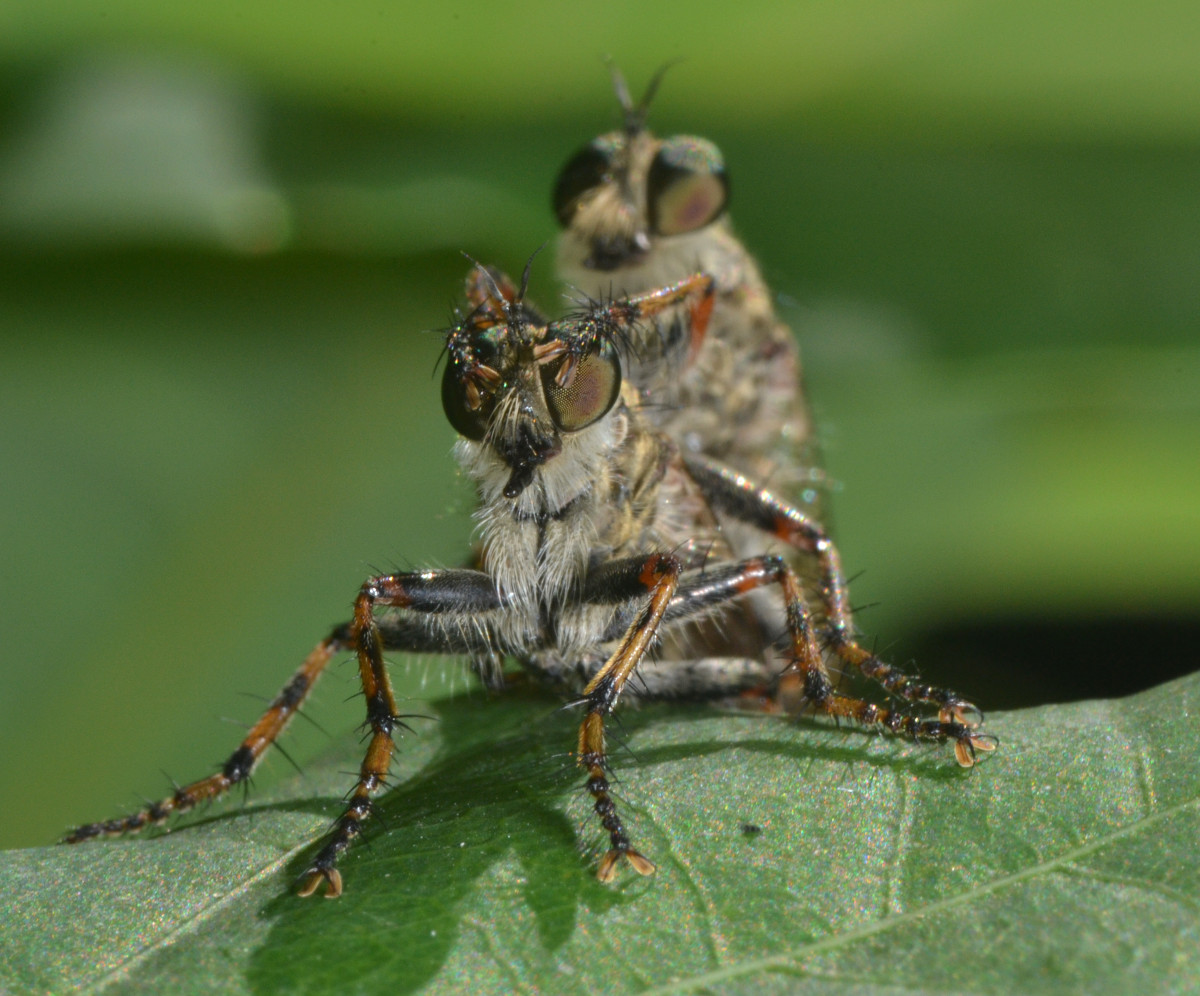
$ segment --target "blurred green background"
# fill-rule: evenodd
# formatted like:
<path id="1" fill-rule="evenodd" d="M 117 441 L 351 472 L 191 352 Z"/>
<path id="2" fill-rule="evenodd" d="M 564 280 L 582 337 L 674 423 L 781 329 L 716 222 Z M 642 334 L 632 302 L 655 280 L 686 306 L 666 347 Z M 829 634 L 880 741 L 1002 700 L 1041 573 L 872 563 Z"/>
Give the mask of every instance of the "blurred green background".
<path id="1" fill-rule="evenodd" d="M 733 215 L 801 339 L 836 492 L 834 521 L 863 625 L 894 658 L 950 680 L 986 708 L 1124 692 L 1200 666 L 1200 69 L 1200 8 L 1194 3 L 763 2 L 414 4 L 9 0 L 0 12 L 0 846 L 47 844 L 70 824 L 122 813 L 177 780 L 198 777 L 227 755 L 247 723 L 348 605 L 368 571 L 461 562 L 470 534 L 470 496 L 455 475 L 432 366 L 466 267 L 460 249 L 515 271 L 554 231 L 548 191 L 566 155 L 618 119 L 602 57 L 611 54 L 638 92 L 658 65 L 675 58 L 651 117 L 657 131 L 703 133 L 724 148 L 734 183 Z M 309 710 L 328 735 L 300 723 L 287 745 L 298 761 L 351 734 L 361 715 L 353 666 L 341 666 L 321 685 Z M 413 703 L 468 684 L 460 666 L 399 661 L 396 670 Z M 535 270 L 534 292 L 552 310 L 561 300 L 547 252 Z M 288 769 L 273 756 L 259 782 Z"/>

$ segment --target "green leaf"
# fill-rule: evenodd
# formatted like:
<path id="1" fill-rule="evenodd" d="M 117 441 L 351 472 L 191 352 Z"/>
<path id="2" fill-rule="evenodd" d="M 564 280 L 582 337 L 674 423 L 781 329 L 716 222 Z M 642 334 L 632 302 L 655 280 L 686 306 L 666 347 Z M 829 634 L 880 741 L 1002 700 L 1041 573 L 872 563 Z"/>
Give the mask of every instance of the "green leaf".
<path id="1" fill-rule="evenodd" d="M 809 722 L 793 723 L 691 707 L 628 709 L 615 727 L 622 808 L 637 844 L 659 864 L 657 875 L 642 879 L 626 869 L 614 887 L 600 886 L 575 841 L 600 842 L 568 753 L 576 716 L 530 697 L 447 699 L 402 747 L 376 832 L 343 859 L 347 893 L 335 902 L 298 899 L 292 885 L 352 777 L 346 749 L 269 800 L 219 811 L 163 837 L 4 854 L 0 991 L 21 993 L 87 988 L 117 992 L 492 992 L 1108 993 L 1193 991 L 1200 986 L 1200 852 L 1195 846 L 1200 788 L 1194 755 L 1200 705 L 1200 677 L 1194 676 L 1126 700 L 1087 702 L 1000 715 L 988 722 L 1002 747 L 972 772 L 959 771 L 948 753 Z"/>
<path id="2" fill-rule="evenodd" d="M 146 0 L 124 0 L 99 6 L 89 0 L 17 1 L 0 6 L 0 57 L 13 62 L 92 46 L 122 49 L 157 45 L 180 61 L 193 50 L 238 64 L 246 74 L 296 98 L 440 120 L 450 104 L 456 117 L 475 123 L 522 111 L 542 117 L 568 116 L 588 98 L 598 103 L 600 53 L 613 52 L 637 85 L 663 60 L 683 56 L 696 67 L 685 94 L 666 86 L 655 108 L 688 102 L 726 120 L 788 115 L 802 107 L 804 127 L 848 128 L 861 121 L 865 132 L 889 128 L 906 138 L 916 122 L 941 121 L 960 132 L 1063 133 L 1194 135 L 1197 112 L 1195 80 L 1196 6 L 1185 0 L 1048 4 L 1022 0 L 996 5 L 966 5 L 939 0 L 902 4 L 863 0 L 830 4 L 745 2 L 732 18 L 725 3 L 692 0 L 687 5 L 620 2 L 593 6 L 514 0 L 485 5 L 351 2 L 291 4 L 284 17 L 276 3 L 225 0 L 166 6 Z M 521 53 L 496 70 L 491 53 Z"/>

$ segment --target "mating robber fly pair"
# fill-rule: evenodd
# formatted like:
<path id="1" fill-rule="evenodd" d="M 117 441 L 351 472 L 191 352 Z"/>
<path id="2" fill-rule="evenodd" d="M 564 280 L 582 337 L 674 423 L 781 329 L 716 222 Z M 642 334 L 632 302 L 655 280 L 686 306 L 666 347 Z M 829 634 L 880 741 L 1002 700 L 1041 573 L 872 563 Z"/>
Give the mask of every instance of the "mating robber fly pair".
<path id="1" fill-rule="evenodd" d="M 637 849 L 610 793 L 605 721 L 623 694 L 649 699 L 733 699 L 795 714 L 808 710 L 921 741 L 952 744 L 957 763 L 968 768 L 996 742 L 978 731 L 980 713 L 958 694 L 908 677 L 858 645 L 837 552 L 811 503 L 798 504 L 789 497 L 818 479 L 794 338 L 777 316 L 755 263 L 731 231 L 725 212 L 729 188 L 720 153 L 709 141 L 689 136 L 658 139 L 644 125 L 658 76 L 637 105 L 614 73 L 624 126 L 589 143 L 564 166 L 554 190 L 554 209 L 564 229 L 557 256 L 562 278 L 589 296 L 576 313 L 548 322 L 525 297 L 529 266 L 519 286 L 496 270 L 477 265 L 467 280 L 468 310 L 447 333 L 441 404 L 460 438 L 455 457 L 477 488 L 481 555 L 475 568 L 408 572 L 369 578 L 355 599 L 353 616 L 318 644 L 219 771 L 130 816 L 79 827 L 65 838 L 70 843 L 139 830 L 220 795 L 247 779 L 339 651 L 356 654 L 371 736 L 347 804 L 302 877 L 301 895 L 342 893 L 338 858 L 360 833 L 388 776 L 396 731 L 403 726 L 384 660 L 387 652 L 467 655 L 486 685 L 502 686 L 504 660 L 515 659 L 532 678 L 575 697 L 582 713 L 575 756 L 609 843 L 596 874 L 612 881 L 622 863 L 645 875 L 656 866 Z M 886 706 L 839 692 L 833 678 L 855 670 L 887 692 Z"/>

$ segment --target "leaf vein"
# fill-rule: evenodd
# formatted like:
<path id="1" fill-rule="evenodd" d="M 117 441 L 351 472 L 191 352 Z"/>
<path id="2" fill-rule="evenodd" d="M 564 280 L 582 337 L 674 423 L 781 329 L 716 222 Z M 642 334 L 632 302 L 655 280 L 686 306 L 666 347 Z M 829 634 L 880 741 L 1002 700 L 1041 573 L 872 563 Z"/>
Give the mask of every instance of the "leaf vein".
<path id="1" fill-rule="evenodd" d="M 303 843 L 286 851 L 275 859 L 266 863 L 260 870 L 231 889 L 218 899 L 183 920 L 173 929 L 109 970 L 97 980 L 86 984 L 85 992 L 98 992 L 123 978 L 158 952 L 167 949 L 182 937 L 197 930 L 203 923 L 221 911 L 259 882 L 275 873 L 295 856 L 310 846 L 312 841 L 306 839 Z"/>
<path id="2" fill-rule="evenodd" d="M 1087 843 L 1075 846 L 1059 856 L 979 885 L 950 897 L 932 902 L 918 909 L 880 919 L 841 933 L 804 944 L 786 952 L 721 967 L 684 980 L 677 980 L 644 991 L 643 996 L 663 996 L 696 990 L 708 985 L 761 971 L 780 970 L 803 970 L 803 960 L 825 951 L 836 949 L 914 922 L 923 917 L 972 903 L 982 897 L 1048 873 L 1063 870 L 1084 857 L 1200 804 L 1200 798 L 1193 798 L 1156 812 L 1152 812 Z"/>

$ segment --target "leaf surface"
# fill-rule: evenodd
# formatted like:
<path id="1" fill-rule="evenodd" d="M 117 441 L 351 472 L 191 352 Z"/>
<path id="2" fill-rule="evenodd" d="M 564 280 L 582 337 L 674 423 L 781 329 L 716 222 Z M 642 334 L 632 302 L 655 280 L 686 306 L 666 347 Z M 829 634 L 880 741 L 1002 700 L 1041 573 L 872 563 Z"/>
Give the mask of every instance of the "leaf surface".
<path id="1" fill-rule="evenodd" d="M 1089 702 L 997 715 L 987 726 L 1001 738 L 1001 750 L 969 774 L 958 770 L 947 753 L 806 722 L 796 724 L 693 707 L 626 710 L 614 759 L 623 811 L 636 841 L 660 866 L 652 879 L 624 873 L 613 888 L 596 883 L 575 841 L 598 847 L 601 841 L 568 754 L 574 717 L 535 699 L 464 697 L 440 702 L 437 719 L 401 745 L 395 788 L 384 797 L 378 830 L 343 860 L 347 893 L 336 902 L 298 900 L 291 887 L 350 780 L 345 752 L 265 800 L 220 810 L 160 838 L 7 853 L 0 919 L 5 924 L 0 985 L 5 991 L 220 992 L 491 992 L 1114 993 L 1193 990 L 1200 985 L 1200 854 L 1195 845 L 1200 794 L 1193 751 L 1200 710 L 1200 679 L 1192 677 L 1126 700 Z"/>

